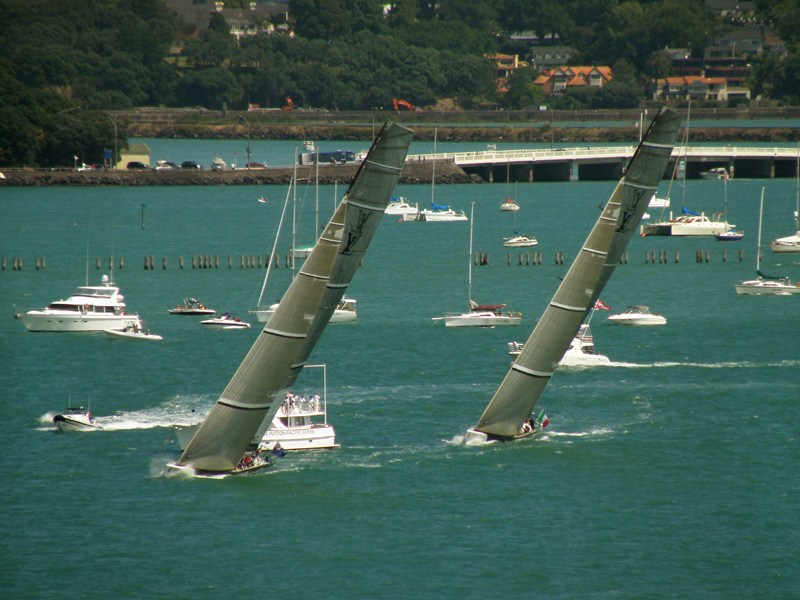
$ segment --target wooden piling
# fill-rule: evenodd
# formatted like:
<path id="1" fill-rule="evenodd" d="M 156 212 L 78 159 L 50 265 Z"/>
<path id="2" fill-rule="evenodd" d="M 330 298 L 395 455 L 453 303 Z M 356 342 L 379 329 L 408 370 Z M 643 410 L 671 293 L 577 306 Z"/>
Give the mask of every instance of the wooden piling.
<path id="1" fill-rule="evenodd" d="M 739 262 L 743 262 L 743 250 L 741 249 L 739 249 Z"/>
<path id="2" fill-rule="evenodd" d="M 162 268 L 163 270 L 167 270 L 167 257 L 168 256 L 164 255 L 162 257 Z"/>
<path id="3" fill-rule="evenodd" d="M 120 256 L 119 261 L 119 268 L 121 271 L 124 267 L 124 257 L 122 256 Z"/>

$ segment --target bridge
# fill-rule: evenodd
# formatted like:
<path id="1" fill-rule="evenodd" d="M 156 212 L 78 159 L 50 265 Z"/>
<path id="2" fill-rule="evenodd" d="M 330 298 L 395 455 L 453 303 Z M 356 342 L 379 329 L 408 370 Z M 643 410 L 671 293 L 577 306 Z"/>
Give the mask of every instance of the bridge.
<path id="1" fill-rule="evenodd" d="M 514 182 L 559 181 L 618 180 L 622 175 L 625 167 L 635 151 L 636 146 L 617 146 L 613 147 L 570 147 L 550 149 L 489 150 L 472 152 L 442 153 L 409 156 L 407 162 L 418 164 L 444 160 L 453 162 L 468 174 L 475 174 L 486 182 L 505 181 L 507 177 Z M 799 150 L 794 148 L 700 147 L 674 147 L 664 178 L 670 178 L 677 160 L 685 165 L 687 179 L 700 178 L 702 173 L 714 168 L 724 167 L 731 178 L 760 178 L 795 177 L 799 158 Z"/>

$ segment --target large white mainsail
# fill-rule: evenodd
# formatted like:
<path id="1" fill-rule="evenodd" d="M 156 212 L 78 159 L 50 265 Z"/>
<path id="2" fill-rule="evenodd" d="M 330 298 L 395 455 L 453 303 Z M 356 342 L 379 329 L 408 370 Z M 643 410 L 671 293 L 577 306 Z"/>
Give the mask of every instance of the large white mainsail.
<path id="1" fill-rule="evenodd" d="M 339 206 L 346 206 L 343 240 L 324 294 L 318 308 L 309 332 L 284 384 L 284 391 L 291 388 L 348 287 L 356 270 L 360 264 L 390 200 L 406 159 L 413 131 L 388 121 L 378 134 Z M 259 441 L 271 423 L 274 415 L 270 410 L 257 432 L 253 441 Z"/>
<path id="2" fill-rule="evenodd" d="M 620 181 L 579 253 L 522 350 L 486 408 L 477 425 L 468 431 L 468 439 L 512 439 L 523 436 L 530 429 L 525 427 L 538 400 L 573 338 L 605 286 L 641 220 L 649 202 L 665 172 L 677 135 L 681 119 L 674 111 L 662 108 L 655 117 Z"/>
<path id="3" fill-rule="evenodd" d="M 200 472 L 224 473 L 234 470 L 245 453 L 254 434 L 271 408 L 281 404 L 283 383 L 302 346 L 322 297 L 344 233 L 344 207 L 334 214 L 311 254 L 288 289 L 276 311 L 261 333 L 230 381 L 177 462 L 176 467 L 189 466 Z"/>
<path id="4" fill-rule="evenodd" d="M 291 381 L 290 370 L 303 362 L 313 347 L 363 255 L 388 201 L 403 165 L 410 141 L 411 131 L 388 122 L 379 134 L 367 159 L 359 171 L 348 195 L 351 199 L 341 203 L 273 314 L 244 360 L 173 468 L 190 467 L 198 472 L 223 473 L 234 471 L 263 422 L 269 424 L 280 406 Z M 347 213 L 360 214 L 353 206 L 370 210 L 370 215 L 354 219 Z M 353 265 L 341 257 L 357 256 Z M 331 290 L 340 290 L 331 305 Z M 365 230 L 368 234 L 366 242 L 361 241 Z M 370 218 L 375 210 L 379 212 L 376 218 Z M 344 288 L 338 288 L 342 281 L 346 282 Z M 316 328 L 317 320 L 324 321 Z M 377 189 L 379 194 L 368 193 Z M 388 173 L 390 185 L 385 181 Z"/>

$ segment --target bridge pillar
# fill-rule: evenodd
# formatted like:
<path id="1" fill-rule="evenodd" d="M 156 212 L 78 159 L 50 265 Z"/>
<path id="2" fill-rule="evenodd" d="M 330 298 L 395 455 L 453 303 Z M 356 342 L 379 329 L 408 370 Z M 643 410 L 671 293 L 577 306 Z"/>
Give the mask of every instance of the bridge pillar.
<path id="1" fill-rule="evenodd" d="M 528 170 L 528 182 L 532 182 L 534 181 L 533 168 L 533 163 L 531 163 L 527 170 Z"/>

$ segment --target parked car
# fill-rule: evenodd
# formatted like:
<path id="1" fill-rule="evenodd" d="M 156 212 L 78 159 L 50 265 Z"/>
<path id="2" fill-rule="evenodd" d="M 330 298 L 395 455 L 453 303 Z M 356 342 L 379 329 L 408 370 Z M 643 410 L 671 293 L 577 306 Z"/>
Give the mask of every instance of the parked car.
<path id="1" fill-rule="evenodd" d="M 156 170 L 176 170 L 180 168 L 178 165 L 170 161 L 163 160 L 158 162 L 158 167 L 157 165 Z"/>
<path id="2" fill-rule="evenodd" d="M 260 163 L 256 162 L 251 162 L 247 163 L 245 168 L 252 169 L 263 169 L 267 168 L 267 165 L 265 164 Z"/>
<path id="3" fill-rule="evenodd" d="M 131 161 L 126 164 L 126 169 L 131 170 L 148 170 L 151 168 L 146 164 L 139 161 Z"/>
<path id="4" fill-rule="evenodd" d="M 186 160 L 188 161 L 183 161 L 181 164 L 181 169 L 202 169 L 202 165 L 200 165 L 194 161 L 192 161 Z"/>

